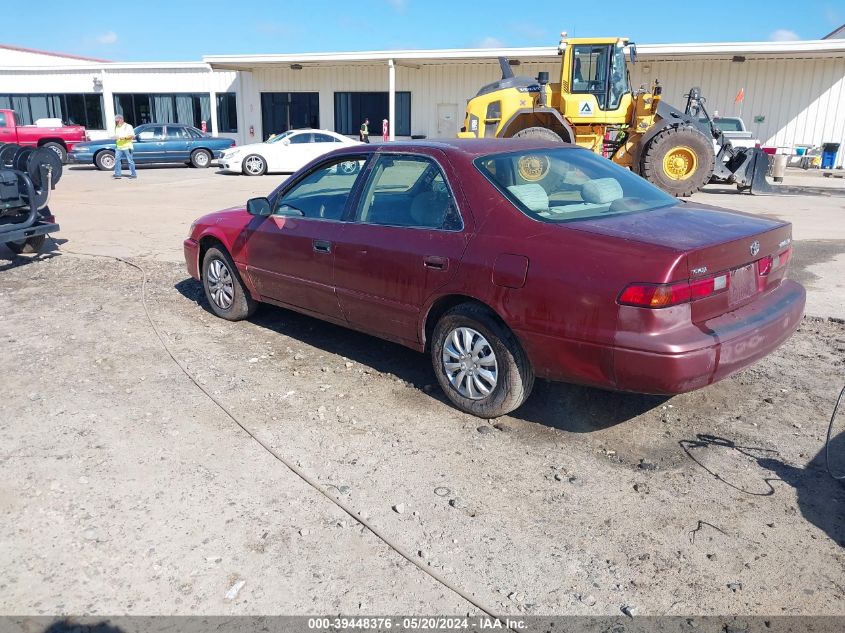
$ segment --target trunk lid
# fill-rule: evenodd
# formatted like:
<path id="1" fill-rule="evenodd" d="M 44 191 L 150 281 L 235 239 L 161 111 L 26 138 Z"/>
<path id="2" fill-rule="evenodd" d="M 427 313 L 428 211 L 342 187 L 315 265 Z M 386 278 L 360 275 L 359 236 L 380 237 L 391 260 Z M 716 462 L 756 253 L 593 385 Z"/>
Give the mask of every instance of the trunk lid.
<path id="1" fill-rule="evenodd" d="M 571 228 L 607 235 L 682 252 L 685 256 L 686 267 L 679 266 L 674 270 L 672 279 L 637 279 L 630 282 L 649 282 L 678 281 L 685 278 L 694 280 L 722 274 L 727 275 L 727 288 L 719 294 L 693 301 L 692 312 L 693 321 L 699 322 L 735 309 L 751 301 L 760 294 L 776 287 L 785 276 L 788 254 L 781 266 L 779 256 L 790 248 L 792 228 L 790 223 L 694 203 L 682 203 L 674 206 L 644 212 L 586 220 L 568 224 Z M 772 257 L 771 267 L 767 268 L 767 257 Z"/>

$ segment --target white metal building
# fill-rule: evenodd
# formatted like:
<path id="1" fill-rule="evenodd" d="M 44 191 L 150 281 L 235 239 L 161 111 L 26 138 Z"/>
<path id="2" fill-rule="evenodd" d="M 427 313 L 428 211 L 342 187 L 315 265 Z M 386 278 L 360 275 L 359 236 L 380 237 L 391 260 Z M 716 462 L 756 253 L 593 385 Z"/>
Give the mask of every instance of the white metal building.
<path id="1" fill-rule="evenodd" d="M 29 119 L 51 116 L 74 119 L 103 134 L 117 110 L 135 125 L 149 120 L 206 123 L 210 131 L 235 138 L 239 143 L 257 141 L 289 127 L 316 126 L 354 135 L 364 116 L 370 117 L 372 136 L 379 135 L 382 118 L 389 118 L 394 136 L 454 136 L 462 122 L 465 103 L 483 85 L 499 78 L 498 56 L 516 61 L 515 73 L 533 76 L 545 69 L 555 82 L 560 67 L 556 47 L 489 49 L 391 51 L 344 53 L 205 56 L 201 62 L 114 63 L 0 46 L 0 107 L 26 108 Z M 740 115 L 764 146 L 819 145 L 824 142 L 845 143 L 845 38 L 808 41 L 638 45 L 638 63 L 630 66 L 634 87 L 660 79 L 666 101 L 682 108 L 688 87 L 700 86 L 710 109 L 724 115 Z M 734 101 L 741 88 L 745 97 L 741 103 Z M 841 166 L 845 154 L 842 150 L 837 161 Z"/>

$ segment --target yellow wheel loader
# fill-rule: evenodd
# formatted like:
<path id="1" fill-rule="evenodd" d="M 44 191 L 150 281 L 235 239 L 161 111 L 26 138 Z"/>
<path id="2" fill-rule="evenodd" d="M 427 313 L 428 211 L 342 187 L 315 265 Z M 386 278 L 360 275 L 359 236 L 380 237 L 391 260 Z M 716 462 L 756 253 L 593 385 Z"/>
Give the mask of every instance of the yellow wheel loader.
<path id="1" fill-rule="evenodd" d="M 606 156 L 615 163 L 627 167 L 672 195 L 689 196 L 709 182 L 735 183 L 740 190 L 762 193 L 771 189 L 765 179 L 769 158 L 759 149 L 734 148 L 713 123 L 704 106 L 705 101 L 697 87 L 689 90 L 685 112 L 661 101 L 662 88 L 657 81 L 651 88 L 632 91 L 626 61 L 626 50 L 632 63 L 636 63 L 636 46 L 626 38 L 568 38 L 564 33 L 558 49 L 562 59 L 559 83 L 550 83 L 548 72 L 540 72 L 537 78 L 515 76 L 507 59 L 499 58 L 502 74 L 501 80 L 485 86 L 468 103 L 460 138 L 488 138 L 529 137 L 574 143 Z"/>

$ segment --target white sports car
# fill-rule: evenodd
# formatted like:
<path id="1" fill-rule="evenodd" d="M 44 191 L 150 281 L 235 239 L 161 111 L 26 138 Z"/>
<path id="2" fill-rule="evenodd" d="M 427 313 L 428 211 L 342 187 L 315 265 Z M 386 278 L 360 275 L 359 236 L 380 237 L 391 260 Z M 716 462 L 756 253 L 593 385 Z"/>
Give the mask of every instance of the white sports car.
<path id="1" fill-rule="evenodd" d="M 319 156 L 343 145 L 354 145 L 360 142 L 331 131 L 314 129 L 298 129 L 285 132 L 265 142 L 234 147 L 224 152 L 218 162 L 223 172 L 242 173 L 249 176 L 258 176 L 268 173 L 292 173 Z"/>

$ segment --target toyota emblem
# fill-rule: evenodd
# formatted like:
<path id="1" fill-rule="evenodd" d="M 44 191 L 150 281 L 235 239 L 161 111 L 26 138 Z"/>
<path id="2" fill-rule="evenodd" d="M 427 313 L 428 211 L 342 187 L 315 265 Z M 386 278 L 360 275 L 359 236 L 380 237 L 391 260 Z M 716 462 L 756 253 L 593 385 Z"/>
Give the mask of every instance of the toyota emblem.
<path id="1" fill-rule="evenodd" d="M 752 256 L 756 256 L 759 252 L 760 248 L 760 244 L 759 241 L 755 241 L 751 243 L 750 248 L 750 252 Z"/>

